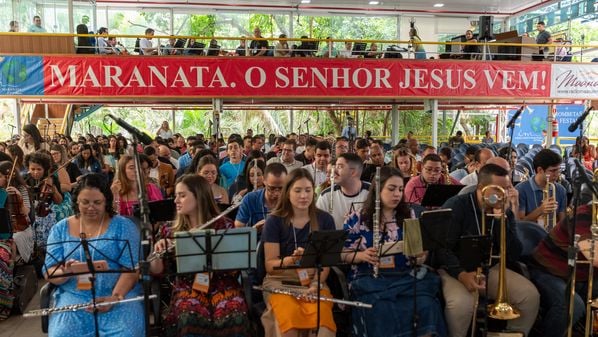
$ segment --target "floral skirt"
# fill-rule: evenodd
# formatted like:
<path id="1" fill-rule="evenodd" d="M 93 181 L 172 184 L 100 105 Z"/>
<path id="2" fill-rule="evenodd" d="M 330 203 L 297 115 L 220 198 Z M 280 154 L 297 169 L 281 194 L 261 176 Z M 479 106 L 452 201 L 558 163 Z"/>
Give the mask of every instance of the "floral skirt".
<path id="1" fill-rule="evenodd" d="M 239 337 L 248 336 L 249 327 L 248 310 L 242 289 L 235 276 L 225 273 L 214 273 L 210 280 L 210 285 L 207 293 L 194 290 L 192 286 L 193 282 L 193 276 L 179 276 L 173 286 L 173 292 L 170 304 L 164 319 L 166 336 L 189 337 L 207 336 L 216 337 Z"/>
<path id="2" fill-rule="evenodd" d="M 0 320 L 3 320 L 9 317 L 12 309 L 14 300 L 13 283 L 13 272 L 14 264 L 12 256 L 12 240 L 0 240 Z"/>

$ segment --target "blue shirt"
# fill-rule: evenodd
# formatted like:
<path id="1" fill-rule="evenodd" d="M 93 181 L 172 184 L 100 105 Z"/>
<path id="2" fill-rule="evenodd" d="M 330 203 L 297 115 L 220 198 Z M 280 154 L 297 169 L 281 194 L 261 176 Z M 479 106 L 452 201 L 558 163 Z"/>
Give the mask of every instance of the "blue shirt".
<path id="1" fill-rule="evenodd" d="M 229 161 L 221 165 L 219 169 L 221 176 L 221 185 L 226 191 L 237 177 L 243 170 L 245 163 L 242 159 L 238 164 L 233 164 Z"/>
<path id="2" fill-rule="evenodd" d="M 248 227 L 252 227 L 258 222 L 264 219 L 270 211 L 266 205 L 265 198 L 265 189 L 259 189 L 259 190 L 248 193 L 243 199 L 240 206 L 236 216 L 236 220 L 244 224 Z"/>
<path id="3" fill-rule="evenodd" d="M 351 126 L 346 126 L 342 131 L 341 136 L 346 138 L 348 139 L 352 139 L 356 138 L 357 133 L 356 128 L 357 127 Z"/>
<path id="4" fill-rule="evenodd" d="M 532 212 L 542 204 L 543 198 L 543 189 L 538 186 L 535 181 L 535 175 L 526 181 L 518 184 L 515 186 L 519 193 L 519 210 L 524 211 L 526 215 Z M 562 185 L 555 183 L 556 191 L 556 200 L 558 203 L 557 213 L 566 212 L 567 198 L 566 191 Z"/>
<path id="5" fill-rule="evenodd" d="M 192 159 L 188 152 L 187 152 L 180 156 L 178 160 L 179 164 L 179 168 L 177 172 L 177 176 L 183 175 L 186 169 L 186 168 L 190 166 L 192 162 Z"/>

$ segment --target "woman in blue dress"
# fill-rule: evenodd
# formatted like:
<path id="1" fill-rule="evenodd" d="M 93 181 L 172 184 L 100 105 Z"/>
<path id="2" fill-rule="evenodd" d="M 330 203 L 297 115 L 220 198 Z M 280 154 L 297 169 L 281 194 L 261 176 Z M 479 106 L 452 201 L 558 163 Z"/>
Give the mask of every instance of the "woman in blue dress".
<path id="1" fill-rule="evenodd" d="M 373 248 L 373 219 L 375 215 L 376 186 L 375 178 L 361 213 L 349 217 L 343 226 L 348 232 L 348 239 L 346 243 L 347 252 L 343 254 L 344 261 L 353 265 L 348 278 L 352 298 L 357 301 L 373 304 L 373 309 L 353 308 L 353 335 L 368 337 L 403 337 L 414 336 L 413 332 L 414 274 L 417 278 L 416 294 L 417 306 L 417 336 L 447 336 L 442 308 L 439 301 L 440 281 L 438 275 L 420 265 L 425 261 L 426 253 L 409 259 L 401 253 L 380 258 L 377 257 L 377 250 Z M 403 198 L 404 182 L 401 172 L 396 168 L 382 167 L 380 171 L 380 217 L 379 222 L 380 244 L 403 241 L 403 220 L 410 217 L 410 211 Z M 378 278 L 374 277 L 373 265 L 378 265 Z M 412 263 L 418 263 L 418 268 L 411 268 Z"/>
<path id="2" fill-rule="evenodd" d="M 116 303 L 121 300 L 140 296 L 142 292 L 137 280 L 139 275 L 134 271 L 138 261 L 140 238 L 139 231 L 131 221 L 114 213 L 113 198 L 104 179 L 100 174 L 88 174 L 81 179 L 73 194 L 73 206 L 75 215 L 61 221 L 52 227 L 48 240 L 47 253 L 44 268 L 46 280 L 58 286 L 53 295 L 53 307 L 59 307 L 92 302 L 92 296 L 89 281 L 89 274 L 70 276 L 74 273 L 85 272 L 86 268 L 84 251 L 80 241 L 83 233 L 88 240 L 89 253 L 93 261 L 106 261 L 106 267 L 110 270 L 128 269 L 134 272 L 116 273 L 96 273 L 95 289 L 98 302 L 116 302 L 109 306 L 98 307 L 98 328 L 101 336 L 138 337 L 144 336 L 145 331 L 142 301 Z M 74 337 L 95 336 L 95 326 L 93 313 L 87 309 L 77 311 L 51 314 L 49 324 L 49 336 Z"/>

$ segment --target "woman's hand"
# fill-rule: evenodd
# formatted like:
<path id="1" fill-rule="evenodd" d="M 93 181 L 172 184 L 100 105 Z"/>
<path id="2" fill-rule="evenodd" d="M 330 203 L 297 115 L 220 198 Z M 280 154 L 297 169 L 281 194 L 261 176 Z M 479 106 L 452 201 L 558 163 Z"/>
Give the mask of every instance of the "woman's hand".
<path id="1" fill-rule="evenodd" d="M 375 248 L 371 247 L 363 251 L 357 252 L 355 259 L 356 264 L 357 263 L 364 263 L 362 262 L 368 263 L 372 265 L 377 265 L 379 261 L 379 259 L 377 255 L 377 251 Z M 349 257 L 352 258 L 352 254 L 350 254 Z"/>
<path id="2" fill-rule="evenodd" d="M 122 298 L 114 295 L 110 295 L 112 296 L 99 297 L 96 299 L 96 303 L 113 302 L 117 302 L 121 300 L 122 300 Z M 98 313 L 102 313 L 110 311 L 112 307 L 112 306 L 117 303 L 113 303 L 108 305 L 97 306 L 97 309 Z M 90 306 L 86 308 L 87 313 L 88 312 L 93 312 L 93 306 Z"/>
<path id="3" fill-rule="evenodd" d="M 22 196 L 19 190 L 16 188 L 12 186 L 8 186 L 6 189 L 7 193 L 14 193 L 22 198 Z"/>
<path id="4" fill-rule="evenodd" d="M 156 242 L 154 246 L 154 252 L 157 253 L 161 253 L 169 249 L 169 247 L 173 247 L 173 243 L 171 239 L 165 238 L 166 239 L 161 239 Z"/>
<path id="5" fill-rule="evenodd" d="M 300 247 L 296 248 L 298 249 L 295 249 L 290 257 L 293 262 L 292 264 L 297 265 L 301 259 L 302 255 L 304 252 L 304 248 Z"/>

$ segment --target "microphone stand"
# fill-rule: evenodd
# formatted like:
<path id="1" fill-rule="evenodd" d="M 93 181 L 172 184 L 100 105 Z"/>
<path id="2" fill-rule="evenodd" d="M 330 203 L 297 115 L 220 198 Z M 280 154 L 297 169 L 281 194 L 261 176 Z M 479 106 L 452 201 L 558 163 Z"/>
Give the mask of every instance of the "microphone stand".
<path id="1" fill-rule="evenodd" d="M 98 313 L 96 293 L 95 285 L 96 277 L 96 273 L 95 269 L 90 252 L 88 242 L 85 233 L 80 233 L 80 242 L 83 249 L 88 269 L 90 273 L 89 280 L 91 284 L 92 306 L 93 313 L 94 319 L 94 328 L 96 337 L 100 337 L 99 330 Z"/>
<path id="2" fill-rule="evenodd" d="M 511 162 L 512 154 L 513 149 L 512 146 L 514 131 L 516 125 L 515 124 L 516 119 L 521 112 L 517 112 L 514 113 L 513 118 L 508 124 L 507 127 L 509 130 L 509 137 L 508 148 L 507 159 L 510 163 Z M 511 181 L 514 181 L 515 170 L 513 166 L 513 169 L 511 173 Z M 524 110 L 524 106 L 523 105 L 520 109 L 520 111 Z"/>
<path id="3" fill-rule="evenodd" d="M 142 173 L 139 152 L 137 151 L 138 141 L 136 134 L 132 133 L 133 145 L 133 157 L 135 165 L 136 181 L 138 189 L 138 195 L 137 195 L 140 208 L 141 226 L 141 249 L 139 263 L 144 293 L 144 318 L 146 329 L 146 336 L 151 336 L 149 327 L 150 303 L 149 294 L 151 290 L 151 281 L 149 271 L 150 262 L 147 259 L 151 247 L 150 243 L 153 236 L 149 218 L 149 206 L 147 200 L 147 194 Z"/>

